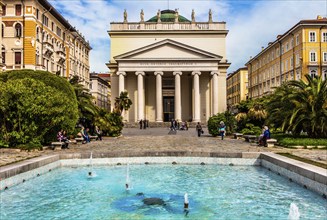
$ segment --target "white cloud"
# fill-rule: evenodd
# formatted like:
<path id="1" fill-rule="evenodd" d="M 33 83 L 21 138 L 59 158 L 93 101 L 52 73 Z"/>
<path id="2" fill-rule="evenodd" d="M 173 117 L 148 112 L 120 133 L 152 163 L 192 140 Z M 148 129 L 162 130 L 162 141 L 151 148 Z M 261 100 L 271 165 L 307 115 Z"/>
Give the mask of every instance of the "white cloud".
<path id="1" fill-rule="evenodd" d="M 321 15 L 326 16 L 327 10 L 327 5 L 326 1 L 319 1 L 262 1 L 258 2 L 250 9 L 241 13 L 230 16 L 230 19 L 227 19 L 227 24 L 230 31 L 227 38 L 227 56 L 232 65 L 227 72 L 232 72 L 243 66 L 249 60 L 250 56 L 256 56 L 261 50 L 262 46 L 267 47 L 268 43 L 276 40 L 277 35 L 283 34 L 301 20 L 315 19 L 317 15 Z"/>
<path id="2" fill-rule="evenodd" d="M 266 46 L 269 41 L 273 41 L 278 34 L 282 34 L 302 19 L 313 19 L 319 14 L 326 16 L 326 5 L 324 0 L 282 1 L 212 1 L 195 0 L 191 1 L 181 0 L 169 0 L 169 9 L 179 8 L 180 15 L 190 19 L 192 9 L 195 9 L 196 21 L 207 21 L 209 8 L 213 9 L 213 21 L 227 21 L 227 27 L 230 31 L 227 37 L 227 58 L 232 64 L 229 73 L 241 67 L 248 61 L 250 56 L 256 55 L 260 50 L 261 46 Z M 109 61 L 110 53 L 110 40 L 107 32 L 111 21 L 119 22 L 123 21 L 123 12 L 125 8 L 128 13 L 128 20 L 136 22 L 140 20 L 140 10 L 143 9 L 145 14 L 145 21 L 156 15 L 158 9 L 163 10 L 168 8 L 168 1 L 126 0 L 114 0 L 110 2 L 106 0 L 50 0 L 50 3 L 74 26 L 81 32 L 90 43 L 93 48 L 90 55 L 90 61 L 91 71 L 100 72 L 105 72 L 109 69 L 104 65 Z"/>

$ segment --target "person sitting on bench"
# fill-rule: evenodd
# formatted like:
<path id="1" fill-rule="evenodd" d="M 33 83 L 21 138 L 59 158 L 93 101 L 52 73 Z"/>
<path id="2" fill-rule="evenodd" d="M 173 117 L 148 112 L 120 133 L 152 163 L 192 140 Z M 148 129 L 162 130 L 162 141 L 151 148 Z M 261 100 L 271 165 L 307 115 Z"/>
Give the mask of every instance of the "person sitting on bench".
<path id="1" fill-rule="evenodd" d="M 63 142 L 65 144 L 61 147 L 64 149 L 69 149 L 68 144 L 69 146 L 69 141 L 67 137 L 66 136 L 66 132 L 61 129 L 58 133 L 57 135 L 57 139 L 59 142 Z"/>

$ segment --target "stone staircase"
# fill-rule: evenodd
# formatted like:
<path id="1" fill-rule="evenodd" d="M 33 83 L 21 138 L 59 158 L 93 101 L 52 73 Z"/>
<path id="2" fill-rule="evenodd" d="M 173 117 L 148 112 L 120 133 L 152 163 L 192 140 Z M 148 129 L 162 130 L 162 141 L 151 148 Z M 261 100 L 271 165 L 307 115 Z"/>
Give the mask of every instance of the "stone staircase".
<path id="1" fill-rule="evenodd" d="M 149 122 L 148 125 L 149 128 L 169 128 L 171 124 L 170 122 Z M 137 122 L 124 122 L 124 127 L 127 128 L 139 128 L 139 123 Z M 197 123 L 195 122 L 188 122 L 188 127 L 191 128 L 195 128 Z M 207 124 L 201 123 L 201 126 L 204 128 L 208 127 L 207 126 Z"/>

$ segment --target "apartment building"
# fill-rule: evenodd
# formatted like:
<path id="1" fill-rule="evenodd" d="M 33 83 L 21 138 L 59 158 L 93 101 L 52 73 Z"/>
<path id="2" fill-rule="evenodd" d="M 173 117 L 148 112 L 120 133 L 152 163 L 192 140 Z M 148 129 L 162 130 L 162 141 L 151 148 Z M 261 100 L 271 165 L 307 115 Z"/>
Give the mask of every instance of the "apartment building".
<path id="1" fill-rule="evenodd" d="M 89 89 L 90 87 L 90 92 L 94 98 L 94 104 L 100 108 L 107 109 L 105 110 L 110 110 L 109 99 L 111 97 L 108 97 L 110 88 L 109 89 L 109 84 L 106 80 L 99 76 L 101 75 L 96 73 L 91 73 L 90 76 L 90 82 Z"/>
<path id="2" fill-rule="evenodd" d="M 248 69 L 249 83 L 249 98 L 256 98 L 261 97 L 272 92 L 274 88 L 279 86 L 284 82 L 291 80 L 297 80 L 304 79 L 304 75 L 308 74 L 312 76 L 322 76 L 325 80 L 327 77 L 327 18 L 319 16 L 315 19 L 311 20 L 302 20 L 295 25 L 282 35 L 278 35 L 276 41 L 270 42 L 266 48 L 262 48 L 262 51 L 246 63 Z"/>
<path id="3" fill-rule="evenodd" d="M 24 69 L 44 70 L 69 78 L 75 75 L 79 76 L 82 83 L 88 87 L 89 81 L 89 53 L 91 49 L 89 42 L 85 40 L 85 37 L 74 27 L 46 0 L 3 0 L 2 11 L 2 30 L 1 34 L 2 38 L 2 55 L 3 70 Z"/>
<path id="4" fill-rule="evenodd" d="M 229 110 L 233 110 L 236 104 L 240 103 L 240 101 L 245 100 L 248 98 L 248 71 L 247 67 L 242 67 L 235 71 L 236 72 L 230 73 L 227 77 L 227 105 Z"/>

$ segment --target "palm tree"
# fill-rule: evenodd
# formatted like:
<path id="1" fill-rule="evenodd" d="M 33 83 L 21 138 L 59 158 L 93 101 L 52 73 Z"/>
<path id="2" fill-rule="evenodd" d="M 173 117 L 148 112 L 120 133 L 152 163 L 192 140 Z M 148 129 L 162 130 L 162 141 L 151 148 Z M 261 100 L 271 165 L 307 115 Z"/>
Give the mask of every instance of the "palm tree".
<path id="1" fill-rule="evenodd" d="M 132 105 L 132 101 L 130 100 L 128 96 L 128 92 L 126 91 L 122 91 L 119 96 L 115 98 L 115 106 L 114 108 L 116 112 L 120 115 L 122 115 L 123 110 L 127 111 L 131 106 Z"/>
<path id="2" fill-rule="evenodd" d="M 281 86 L 276 88 L 273 94 L 269 97 L 269 101 L 267 104 L 266 108 L 268 113 L 267 124 L 269 124 L 276 128 L 280 128 L 285 132 L 289 129 L 289 125 L 290 117 L 292 109 L 294 109 L 294 105 L 289 98 L 289 94 L 290 94 L 294 93 L 294 89 L 293 87 L 289 87 L 286 83 Z M 298 131 L 293 131 L 294 134 L 298 134 L 302 131 L 300 130 Z"/>
<path id="3" fill-rule="evenodd" d="M 99 112 L 98 108 L 94 105 L 93 101 L 93 97 L 89 92 L 83 85 L 79 84 L 79 80 L 78 76 L 74 76 L 69 82 L 70 82 L 74 89 L 75 93 L 78 103 L 79 114 L 80 118 L 85 118 L 90 120 L 90 121 L 94 120 L 92 119 L 99 114 Z"/>
<path id="4" fill-rule="evenodd" d="M 294 130 L 301 128 L 306 131 L 310 137 L 327 137 L 327 85 L 326 80 L 322 80 L 321 76 L 319 77 L 313 77 L 306 75 L 307 82 L 302 81 L 291 81 L 287 84 L 296 88 L 296 92 L 289 96 L 292 102 L 295 106 L 290 119 L 290 123 L 293 131 Z"/>
<path id="5" fill-rule="evenodd" d="M 327 137 L 327 82 L 320 77 L 312 77 L 306 74 L 306 81 L 301 80 L 299 81 L 294 80 L 287 82 L 283 88 L 275 91 L 272 100 L 269 104 L 270 116 L 271 121 L 276 120 L 272 117 L 276 117 L 279 121 L 283 118 L 282 128 L 284 132 L 288 130 L 296 134 L 303 130 L 307 133 L 309 137 Z"/>

